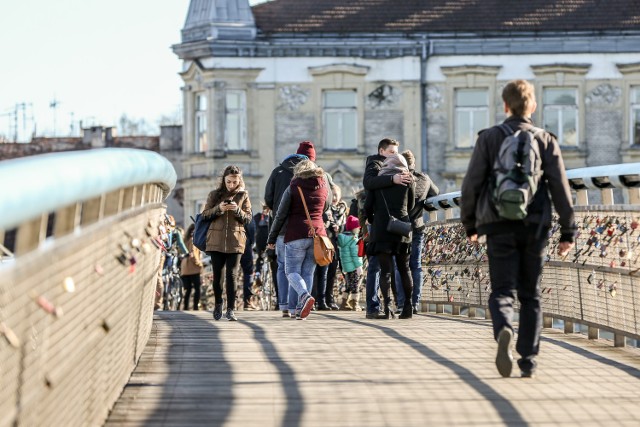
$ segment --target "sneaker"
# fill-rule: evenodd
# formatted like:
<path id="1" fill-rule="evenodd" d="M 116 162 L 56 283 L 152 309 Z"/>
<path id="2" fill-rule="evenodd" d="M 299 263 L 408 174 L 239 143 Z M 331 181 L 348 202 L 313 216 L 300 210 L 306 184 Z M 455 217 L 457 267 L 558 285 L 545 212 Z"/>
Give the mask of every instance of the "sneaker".
<path id="1" fill-rule="evenodd" d="M 521 378 L 535 378 L 535 372 L 532 370 L 521 370 Z"/>
<path id="2" fill-rule="evenodd" d="M 287 318 L 291 317 L 289 311 L 290 310 L 282 310 L 282 316 L 283 318 Z"/>
<path id="3" fill-rule="evenodd" d="M 511 350 L 511 343 L 513 339 L 513 332 L 509 327 L 504 327 L 499 333 L 497 338 L 498 348 L 495 363 L 500 375 L 505 378 L 510 377 L 512 369 L 513 361 Z"/>
<path id="4" fill-rule="evenodd" d="M 234 313 L 234 310 L 232 309 L 228 309 L 226 313 L 226 316 L 227 320 L 232 321 L 237 321 L 237 319 Z"/>
<path id="5" fill-rule="evenodd" d="M 310 313 L 314 305 L 315 301 L 315 299 L 309 294 L 307 294 L 302 301 L 300 312 L 299 317 L 300 315 L 300 319 L 305 319 Z"/>
<path id="6" fill-rule="evenodd" d="M 413 314 L 419 314 L 419 306 L 420 305 L 417 304 L 413 305 Z"/>
<path id="7" fill-rule="evenodd" d="M 216 321 L 221 319 L 222 315 L 223 304 L 222 302 L 220 303 L 215 305 L 213 313 L 213 317 Z"/>
<path id="8" fill-rule="evenodd" d="M 329 308 L 332 310 L 336 310 L 336 311 L 340 309 L 338 305 L 334 302 L 332 302 L 328 304 Z"/>

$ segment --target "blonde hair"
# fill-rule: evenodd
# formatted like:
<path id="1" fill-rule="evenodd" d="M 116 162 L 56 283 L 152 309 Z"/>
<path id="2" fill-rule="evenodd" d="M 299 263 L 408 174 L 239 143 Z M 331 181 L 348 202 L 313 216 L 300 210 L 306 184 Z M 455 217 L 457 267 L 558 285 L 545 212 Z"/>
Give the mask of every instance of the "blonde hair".
<path id="1" fill-rule="evenodd" d="M 535 103 L 535 90 L 533 85 L 529 82 L 525 80 L 514 80 L 507 83 L 502 92 L 502 98 L 505 103 L 513 115 L 523 117 L 531 111 Z"/>
<path id="2" fill-rule="evenodd" d="M 294 177 L 297 177 L 306 172 L 314 170 L 318 167 L 315 163 L 310 160 L 305 159 L 296 164 L 293 169 Z"/>

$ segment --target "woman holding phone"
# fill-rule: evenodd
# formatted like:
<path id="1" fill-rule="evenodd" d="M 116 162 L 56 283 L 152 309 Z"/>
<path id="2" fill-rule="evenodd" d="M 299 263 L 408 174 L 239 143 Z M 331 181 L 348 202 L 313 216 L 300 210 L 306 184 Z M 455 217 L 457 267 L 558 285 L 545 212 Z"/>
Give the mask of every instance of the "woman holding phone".
<path id="1" fill-rule="evenodd" d="M 238 267 L 241 255 L 244 251 L 247 237 L 244 225 L 249 223 L 252 217 L 251 206 L 248 193 L 244 188 L 241 170 L 237 166 L 231 165 L 225 168 L 218 188 L 210 192 L 202 214 L 206 218 L 214 217 L 207 234 L 206 252 L 211 258 L 213 273 L 213 288 L 215 296 L 215 306 L 213 314 L 214 319 L 219 321 L 222 316 L 223 304 L 221 281 L 222 269 L 226 267 L 226 274 L 225 279 L 227 299 L 227 305 L 226 318 L 231 321 L 237 320 L 234 313 Z"/>

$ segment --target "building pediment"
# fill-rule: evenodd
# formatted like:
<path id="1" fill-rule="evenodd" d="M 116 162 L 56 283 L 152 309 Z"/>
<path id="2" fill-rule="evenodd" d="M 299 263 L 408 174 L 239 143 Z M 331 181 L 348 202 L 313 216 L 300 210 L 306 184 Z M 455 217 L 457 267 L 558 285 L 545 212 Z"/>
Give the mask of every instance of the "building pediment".
<path id="1" fill-rule="evenodd" d="M 625 64 L 616 64 L 616 66 L 621 73 L 623 74 L 627 74 L 640 73 L 640 63 L 629 63 Z"/>
<path id="2" fill-rule="evenodd" d="M 589 70 L 592 64 L 571 64 L 553 63 L 555 64 L 550 64 L 532 65 L 531 68 L 536 75 L 553 74 L 563 73 L 564 74 L 568 74 L 585 75 Z"/>
<path id="3" fill-rule="evenodd" d="M 308 67 L 309 73 L 313 76 L 319 76 L 333 73 L 337 73 L 350 74 L 358 76 L 363 76 L 367 74 L 370 68 L 371 67 L 355 64 L 337 63 L 339 64 L 331 64 L 323 66 L 312 67 Z"/>

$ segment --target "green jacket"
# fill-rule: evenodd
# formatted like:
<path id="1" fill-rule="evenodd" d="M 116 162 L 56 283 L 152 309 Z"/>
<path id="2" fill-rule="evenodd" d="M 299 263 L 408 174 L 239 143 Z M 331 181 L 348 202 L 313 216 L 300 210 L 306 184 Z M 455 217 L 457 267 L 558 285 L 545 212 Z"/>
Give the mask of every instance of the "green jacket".
<path id="1" fill-rule="evenodd" d="M 346 273 L 352 272 L 363 265 L 362 257 L 358 257 L 357 237 L 351 232 L 344 232 L 338 235 L 338 244 L 341 264 L 343 272 Z"/>

